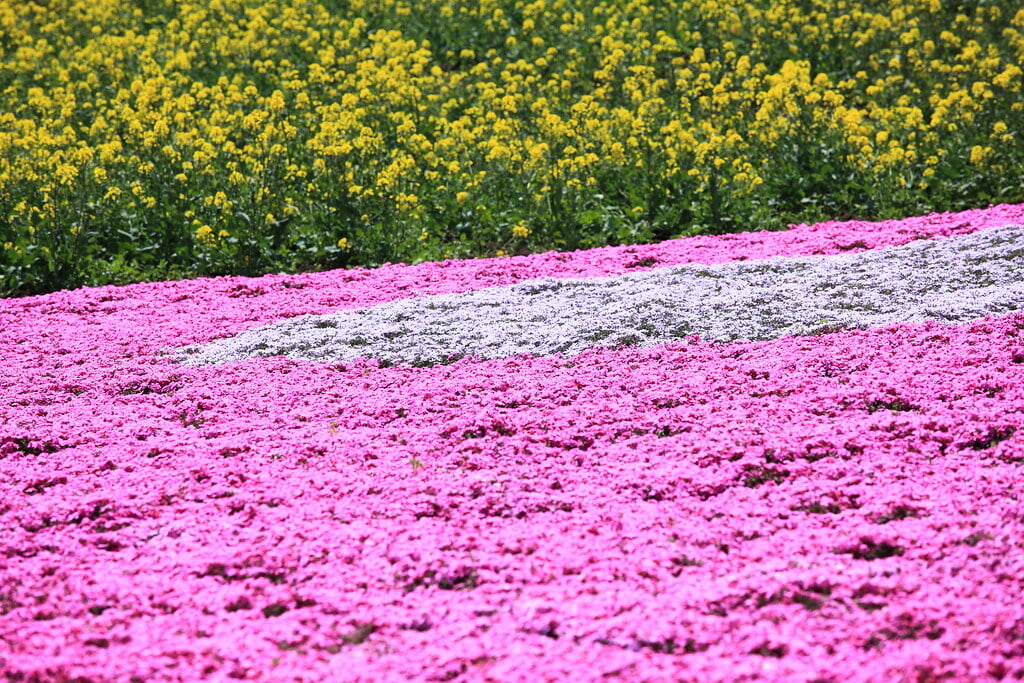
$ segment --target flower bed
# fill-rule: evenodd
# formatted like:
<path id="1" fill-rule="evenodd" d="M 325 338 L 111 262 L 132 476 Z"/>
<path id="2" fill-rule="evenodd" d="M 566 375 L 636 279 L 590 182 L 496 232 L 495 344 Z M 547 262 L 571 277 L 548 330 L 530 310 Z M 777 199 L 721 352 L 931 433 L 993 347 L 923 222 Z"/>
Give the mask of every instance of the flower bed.
<path id="1" fill-rule="evenodd" d="M 753 677 L 805 680 L 977 679 L 1024 676 L 1024 608 L 1020 605 L 1024 528 L 1019 492 L 1024 451 L 1024 304 L 1008 274 L 1021 275 L 1020 254 L 1002 247 L 1024 221 L 1024 205 L 882 223 L 840 223 L 573 253 L 249 279 L 228 278 L 89 289 L 0 302 L 0 361 L 6 370 L 0 396 L 0 666 L 10 680 L 199 680 L 399 680 L 404 678 L 526 680 L 739 680 Z M 300 315 L 337 320 L 397 310 L 426 311 L 424 296 L 479 303 L 480 291 L 524 294 L 538 278 L 570 280 L 570 288 L 647 283 L 668 273 L 722 272 L 733 286 L 777 255 L 802 273 L 849 273 L 834 264 L 892 263 L 892 254 L 953 252 L 952 245 L 969 245 L 942 268 L 989 269 L 950 291 L 987 286 L 992 306 L 941 324 L 927 303 L 907 317 L 837 329 L 828 319 L 795 335 L 682 336 L 533 357 L 504 351 L 488 359 L 437 357 L 377 359 L 374 343 L 364 358 L 210 357 L 195 365 L 181 349 L 212 349 Z M 575 313 L 550 305 L 552 330 Z M 904 290 L 930 276 L 901 269 Z M 983 247 L 995 255 L 985 263 L 969 263 Z"/>
<path id="2" fill-rule="evenodd" d="M 1024 139 L 1016 132 L 1024 107 L 1024 11 L 1011 2 L 834 0 L 804 2 L 652 0 L 501 0 L 456 4 L 434 0 L 219 0 L 216 4 L 153 0 L 62 0 L 58 3 L 4 0 L 0 10 L 0 295 L 43 293 L 65 288 L 220 274 L 259 274 L 596 247 L 814 221 L 830 216 L 885 217 L 1023 201 Z"/>

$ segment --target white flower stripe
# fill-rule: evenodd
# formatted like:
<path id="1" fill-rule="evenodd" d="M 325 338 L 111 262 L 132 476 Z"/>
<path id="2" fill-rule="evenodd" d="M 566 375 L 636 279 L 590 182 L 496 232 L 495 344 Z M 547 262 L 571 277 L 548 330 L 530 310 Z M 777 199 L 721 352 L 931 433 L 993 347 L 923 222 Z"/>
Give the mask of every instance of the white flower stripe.
<path id="1" fill-rule="evenodd" d="M 684 341 L 694 335 L 719 342 L 763 340 L 839 329 L 868 328 L 929 320 L 956 323 L 1024 311 L 1024 226 L 1008 225 L 954 238 L 920 241 L 879 250 L 828 256 L 788 257 L 710 265 L 688 264 L 606 278 L 586 279 L 543 279 L 463 293 L 405 299 L 369 308 L 292 318 L 210 343 L 181 349 L 176 356 L 184 364 L 199 365 L 281 355 L 310 361 L 341 362 L 367 357 L 391 363 L 432 365 L 465 356 L 492 359 L 521 355 L 577 354 L 593 347 L 648 346 Z"/>

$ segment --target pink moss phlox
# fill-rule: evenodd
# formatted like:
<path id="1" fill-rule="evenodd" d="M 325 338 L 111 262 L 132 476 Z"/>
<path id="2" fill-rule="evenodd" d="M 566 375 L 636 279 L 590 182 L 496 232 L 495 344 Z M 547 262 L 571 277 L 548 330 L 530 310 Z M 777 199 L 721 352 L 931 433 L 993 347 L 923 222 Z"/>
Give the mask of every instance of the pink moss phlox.
<path id="1" fill-rule="evenodd" d="M 1024 206 L 878 223 L 842 223 L 568 254 L 250 279 L 236 278 L 101 288 L 0 302 L 0 670 L 13 680 L 405 680 L 589 680 L 607 676 L 630 680 L 995 679 L 1024 676 L 1024 610 L 1019 599 L 1024 521 L 1019 495 L 1024 448 L 1024 315 L 1013 315 L 956 327 L 932 323 L 759 342 L 590 351 L 573 358 L 514 358 L 424 368 L 382 367 L 370 360 L 330 366 L 275 358 L 203 367 L 179 367 L 161 352 L 303 313 L 320 313 L 422 294 L 466 290 L 538 277 L 604 275 L 658 265 L 875 248 L 927 236 L 942 237 L 1024 220 Z"/>

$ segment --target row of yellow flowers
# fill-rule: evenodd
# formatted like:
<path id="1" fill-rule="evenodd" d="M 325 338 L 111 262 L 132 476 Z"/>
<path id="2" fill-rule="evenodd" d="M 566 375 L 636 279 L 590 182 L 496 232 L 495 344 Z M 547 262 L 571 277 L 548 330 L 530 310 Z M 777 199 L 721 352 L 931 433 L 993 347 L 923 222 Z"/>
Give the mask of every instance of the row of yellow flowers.
<path id="1" fill-rule="evenodd" d="M 130 4 L 113 0 L 0 1 L 0 277 L 8 292 L 162 275 L 322 267 L 648 240 L 695 232 L 777 226 L 789 220 L 927 209 L 934 205 L 1020 199 L 1020 188 L 997 179 L 1020 176 L 1024 13 L 986 2 L 969 11 L 939 0 L 751 0 L 458 1 L 156 0 Z"/>

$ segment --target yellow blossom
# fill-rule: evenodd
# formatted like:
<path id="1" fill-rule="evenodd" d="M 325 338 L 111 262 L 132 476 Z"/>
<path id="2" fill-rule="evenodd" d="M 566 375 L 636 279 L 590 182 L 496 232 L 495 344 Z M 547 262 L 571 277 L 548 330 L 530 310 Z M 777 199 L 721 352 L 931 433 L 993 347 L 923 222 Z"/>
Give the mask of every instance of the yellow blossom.
<path id="1" fill-rule="evenodd" d="M 58 164 L 56 171 L 56 175 L 58 182 L 62 185 L 69 185 L 78 175 L 78 169 L 70 164 Z"/>
<path id="2" fill-rule="evenodd" d="M 989 147 L 985 147 L 978 145 L 971 147 L 969 160 L 972 165 L 979 166 L 984 162 L 987 157 L 991 155 L 993 150 Z"/>
<path id="3" fill-rule="evenodd" d="M 209 243 L 213 240 L 212 236 L 213 230 L 211 226 L 204 224 L 195 229 L 195 238 L 199 241 L 205 243 Z"/>

